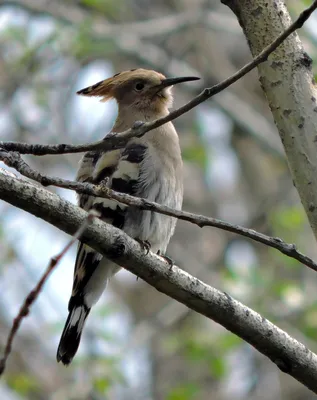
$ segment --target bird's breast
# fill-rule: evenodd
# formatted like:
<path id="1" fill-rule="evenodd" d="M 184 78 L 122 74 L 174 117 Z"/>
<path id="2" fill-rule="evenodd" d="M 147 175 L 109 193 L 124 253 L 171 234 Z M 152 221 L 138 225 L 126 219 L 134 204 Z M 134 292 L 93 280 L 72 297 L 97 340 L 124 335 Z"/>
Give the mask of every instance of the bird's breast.
<path id="1" fill-rule="evenodd" d="M 135 195 L 160 204 L 176 209 L 181 209 L 183 197 L 182 164 L 180 156 L 178 160 L 174 153 L 172 156 L 158 149 L 150 143 L 147 143 L 147 148 L 140 166 L 140 171 L 137 188 Z M 154 212 L 141 210 L 134 208 L 130 208 L 128 214 L 127 223 L 124 230 L 133 237 L 149 241 L 152 246 L 152 251 L 160 250 L 164 252 L 175 229 L 176 219 Z"/>

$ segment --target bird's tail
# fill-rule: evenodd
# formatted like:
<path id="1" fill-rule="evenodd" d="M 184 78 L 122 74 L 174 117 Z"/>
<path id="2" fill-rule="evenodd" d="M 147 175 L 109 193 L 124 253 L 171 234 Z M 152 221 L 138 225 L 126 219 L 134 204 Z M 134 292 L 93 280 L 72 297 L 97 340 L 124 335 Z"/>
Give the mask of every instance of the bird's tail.
<path id="1" fill-rule="evenodd" d="M 87 317 L 90 311 L 90 309 L 84 305 L 79 305 L 70 310 L 63 332 L 60 341 L 57 352 L 57 361 L 60 362 L 61 361 L 65 366 L 70 364 L 78 349 L 84 324 Z"/>

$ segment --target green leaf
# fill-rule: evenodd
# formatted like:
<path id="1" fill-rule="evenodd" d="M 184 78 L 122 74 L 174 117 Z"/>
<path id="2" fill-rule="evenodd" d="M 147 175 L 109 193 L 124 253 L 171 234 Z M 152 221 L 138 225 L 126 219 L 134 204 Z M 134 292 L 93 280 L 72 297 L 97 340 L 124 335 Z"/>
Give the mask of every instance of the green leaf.
<path id="1" fill-rule="evenodd" d="M 272 294 L 275 294 L 279 296 L 282 296 L 285 291 L 290 286 L 292 282 L 290 280 L 286 280 L 286 278 L 283 280 L 278 280 L 274 282 L 272 282 L 271 289 Z"/>
<path id="2" fill-rule="evenodd" d="M 20 394 L 25 396 L 31 393 L 34 389 L 38 388 L 38 385 L 34 379 L 29 376 L 25 374 L 16 374 L 11 376 L 10 376 L 6 379 L 8 386 L 9 386 L 16 392 Z"/>
<path id="3" fill-rule="evenodd" d="M 317 305 L 315 301 L 314 304 L 310 305 L 304 312 L 304 313 L 297 323 L 300 330 L 308 337 L 314 340 L 315 340 L 316 336 L 317 328 Z"/>
<path id="4" fill-rule="evenodd" d="M 9 39 L 12 41 L 16 41 L 19 43 L 25 45 L 23 46 L 27 46 L 27 35 L 24 27 L 12 26 L 8 26 L 7 30 L 6 28 L 2 35 L 3 39 Z"/>
<path id="5" fill-rule="evenodd" d="M 109 390 L 111 386 L 111 382 L 110 379 L 104 377 L 102 378 L 97 378 L 93 383 L 95 389 L 102 394 L 104 394 Z"/>
<path id="6" fill-rule="evenodd" d="M 226 352 L 236 348 L 242 344 L 243 342 L 243 340 L 234 334 L 229 332 L 224 334 L 217 340 L 217 348 L 220 348 L 222 352 Z"/>
<path id="7" fill-rule="evenodd" d="M 222 274 L 223 279 L 227 280 L 238 281 L 240 280 L 240 276 L 237 271 L 236 269 L 232 268 L 226 268 L 221 271 L 221 276 Z"/>
<path id="8" fill-rule="evenodd" d="M 186 349 L 186 355 L 190 361 L 198 361 L 205 360 L 206 358 L 206 351 L 208 350 L 204 344 L 197 341 L 190 340 L 187 344 Z"/>
<path id="9" fill-rule="evenodd" d="M 272 222 L 273 226 L 280 230 L 285 231 L 290 231 L 294 232 L 294 230 L 298 230 L 302 227 L 306 220 L 305 213 L 303 207 L 299 206 L 294 206 L 288 207 L 279 208 L 271 214 L 270 218 Z"/>
<path id="10" fill-rule="evenodd" d="M 81 0 L 81 3 L 86 6 L 105 15 L 109 16 L 114 17 L 120 12 L 121 0 Z"/>
<path id="11" fill-rule="evenodd" d="M 196 163 L 205 170 L 205 166 L 206 168 L 208 158 L 206 150 L 206 147 L 201 143 L 196 142 L 192 145 L 182 150 L 183 160 Z"/>
<path id="12" fill-rule="evenodd" d="M 198 386 L 196 384 L 192 383 L 184 383 L 184 385 L 179 386 L 171 390 L 167 397 L 167 400 L 192 400 L 199 399 L 198 395 L 200 390 Z"/>
<path id="13" fill-rule="evenodd" d="M 222 378 L 225 376 L 226 372 L 226 365 L 224 359 L 221 357 L 214 357 L 210 360 L 209 364 L 211 375 L 218 379 Z"/>

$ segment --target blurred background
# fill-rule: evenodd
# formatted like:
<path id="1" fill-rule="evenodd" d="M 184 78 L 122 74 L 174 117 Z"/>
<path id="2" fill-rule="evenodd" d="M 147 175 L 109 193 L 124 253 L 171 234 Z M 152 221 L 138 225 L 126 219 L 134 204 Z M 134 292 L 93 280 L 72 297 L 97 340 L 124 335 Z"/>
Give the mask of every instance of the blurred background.
<path id="1" fill-rule="evenodd" d="M 82 143 L 100 139 L 110 130 L 116 114 L 116 104 L 75 96 L 76 91 L 123 70 L 140 67 L 158 70 L 168 76 L 199 75 L 203 81 L 175 87 L 175 107 L 184 104 L 201 90 L 226 78 L 251 59 L 247 44 L 234 15 L 217 0 L 158 0 L 65 0 L 1 0 L 0 5 L 0 139 L 37 143 Z M 165 296 L 125 271 L 121 271 L 112 281 L 103 297 L 90 315 L 79 352 L 69 369 L 57 364 L 55 358 L 56 349 L 67 313 L 67 303 L 71 290 L 75 245 L 52 275 L 17 335 L 4 377 L 0 384 L 0 399 L 71 400 L 127 399 L 146 400 L 242 399 L 307 400 L 315 396 L 293 379 L 282 373 L 267 359 L 228 331 Z M 300 250 L 317 259 L 316 244 L 291 179 L 278 134 L 259 84 L 255 70 L 237 83 L 176 121 L 185 162 L 185 210 L 223 219 L 230 222 L 243 225 L 297 244 Z M 167 252 L 179 266 L 209 284 L 228 293 L 256 310 L 316 352 L 317 348 L 317 275 L 306 267 L 274 250 L 232 234 L 208 227 L 202 229 L 181 220 Z M 36 283 L 51 257 L 58 253 L 68 240 L 67 235 L 32 216 L 1 201 L 0 206 L 0 343 L 2 348 L 14 318 L 23 300 Z M 68 179 L 74 179 L 80 155 L 25 157 L 32 166 L 43 173 Z M 313 59 L 317 59 L 317 12 L 299 33 L 306 50 Z M 295 18 L 311 1 L 294 0 L 285 2 Z M 68 191 L 49 188 L 74 203 L 75 193 Z"/>

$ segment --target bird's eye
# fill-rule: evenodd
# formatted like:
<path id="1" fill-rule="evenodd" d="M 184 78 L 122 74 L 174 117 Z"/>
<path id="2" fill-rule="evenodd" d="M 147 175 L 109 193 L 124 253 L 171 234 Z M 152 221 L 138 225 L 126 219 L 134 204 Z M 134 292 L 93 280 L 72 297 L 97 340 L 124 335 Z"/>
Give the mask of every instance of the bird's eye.
<path id="1" fill-rule="evenodd" d="M 137 84 L 136 82 L 135 89 L 136 91 L 140 91 L 143 90 L 144 86 L 145 86 L 144 83 L 140 82 L 138 82 Z"/>

